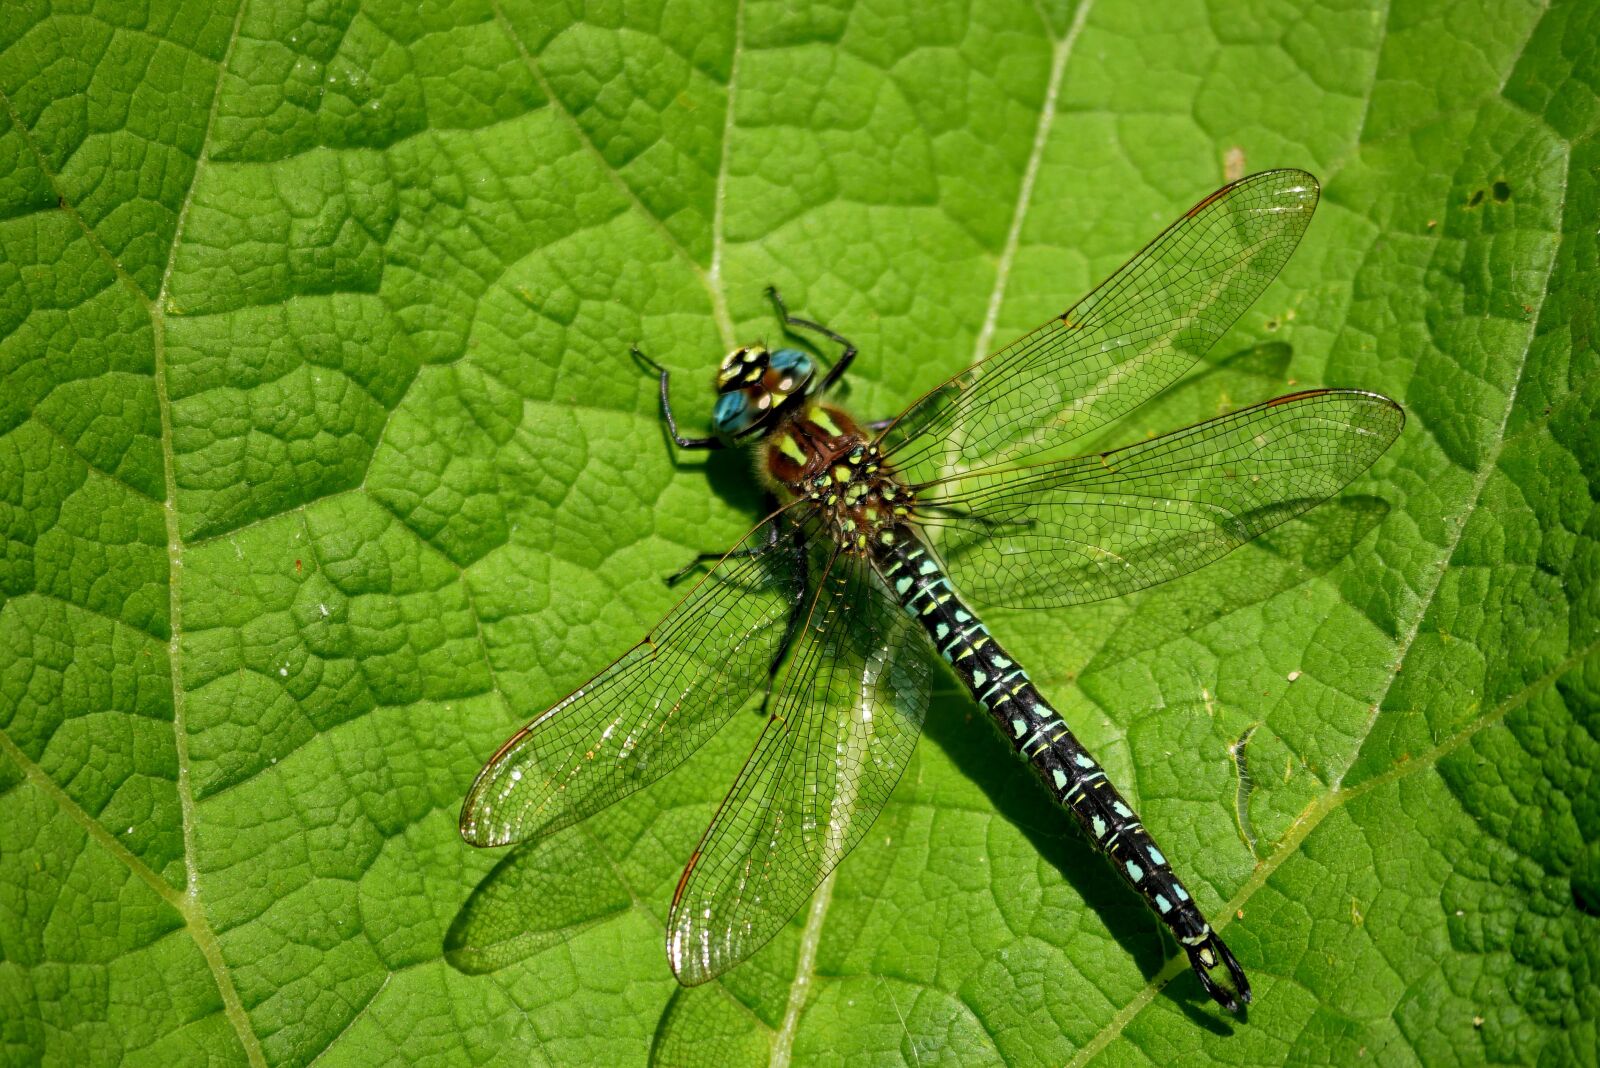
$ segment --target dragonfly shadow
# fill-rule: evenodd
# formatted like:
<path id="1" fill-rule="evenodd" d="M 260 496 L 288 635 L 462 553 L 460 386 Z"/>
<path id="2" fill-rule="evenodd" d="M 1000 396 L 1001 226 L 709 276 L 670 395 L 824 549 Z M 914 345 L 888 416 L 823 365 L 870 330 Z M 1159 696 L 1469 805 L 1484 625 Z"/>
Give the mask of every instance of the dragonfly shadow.
<path id="1" fill-rule="evenodd" d="M 761 480 L 751 478 L 751 450 L 746 447 L 687 450 L 680 448 L 674 443 L 667 423 L 663 419 L 659 424 L 660 442 L 674 471 L 701 471 L 716 494 L 732 505 L 754 514 L 763 505 L 763 490 Z"/>
<path id="2" fill-rule="evenodd" d="M 1100 431 L 1075 444 L 1069 451 L 1082 454 L 1111 450 L 1182 427 L 1210 419 L 1249 403 L 1254 403 L 1280 393 L 1292 385 L 1287 376 L 1294 349 L 1284 341 L 1263 342 L 1221 355 L 1211 354 L 1194 371 Z"/>
<path id="3" fill-rule="evenodd" d="M 766 514 L 765 495 L 761 480 L 751 476 L 752 454 L 748 449 L 732 449 L 713 452 L 708 457 L 704 466 L 705 475 L 713 491 L 728 504 L 752 516 Z"/>
<path id="4" fill-rule="evenodd" d="M 1386 518 L 1390 506 L 1379 497 L 1347 496 L 1325 503 L 1256 539 L 1253 550 L 1240 550 L 1192 574 L 1161 585 L 1140 595 L 1139 609 L 1118 626 L 1079 673 L 1080 682 L 1118 664 L 1185 637 L 1227 615 L 1261 603 L 1330 570 L 1349 555 Z"/>
<path id="5" fill-rule="evenodd" d="M 1169 955 L 1158 923 L 1137 895 L 1129 891 L 1092 843 L 1079 832 L 1047 789 L 1018 761 L 1015 751 L 1004 741 L 962 692 L 936 692 L 925 722 L 924 737 L 940 748 L 964 775 L 984 792 L 1000 817 L 1016 827 L 1083 900 L 1083 906 L 1101 916 L 1111 936 L 1130 955 L 1146 978 L 1155 976 Z"/>
<path id="6" fill-rule="evenodd" d="M 1214 1003 L 1201 989 L 1191 972 L 1185 980 L 1181 980 L 1188 989 L 1184 996 L 1173 999 L 1177 1006 L 1194 1024 L 1219 1037 L 1232 1037 L 1241 1026 L 1248 1024 L 1249 1005 L 1241 1005 L 1237 1017 L 1218 1012 Z"/>
<path id="7" fill-rule="evenodd" d="M 448 964 L 469 976 L 491 973 L 563 942 L 585 929 L 631 908 L 631 895 L 582 828 L 572 828 L 512 849 L 479 883 L 457 913 L 444 937 L 443 954 Z"/>

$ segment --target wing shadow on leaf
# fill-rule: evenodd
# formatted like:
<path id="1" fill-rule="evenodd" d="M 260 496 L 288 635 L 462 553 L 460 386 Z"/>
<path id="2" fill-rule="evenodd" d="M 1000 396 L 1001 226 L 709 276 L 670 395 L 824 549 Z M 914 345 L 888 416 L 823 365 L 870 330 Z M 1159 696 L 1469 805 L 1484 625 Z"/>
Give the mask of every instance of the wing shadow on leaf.
<path id="1" fill-rule="evenodd" d="M 746 1005 L 738 1001 L 723 984 L 714 982 L 695 987 L 677 987 L 669 999 L 653 1036 L 648 1063 L 654 1066 L 764 1064 L 771 1058 L 774 1032 Z"/>
<path id="2" fill-rule="evenodd" d="M 1117 664 L 1177 640 L 1228 615 L 1255 606 L 1328 571 L 1352 553 L 1389 514 L 1388 502 L 1373 496 L 1347 496 L 1328 501 L 1254 540 L 1251 545 L 1195 572 L 1139 594 L 1138 610 L 1126 618 L 1079 673 L 1080 683 Z"/>
<path id="3" fill-rule="evenodd" d="M 583 828 L 575 827 L 512 849 L 479 883 L 457 913 L 446 934 L 442 950 L 446 961 L 460 972 L 471 975 L 489 974 L 564 942 L 589 927 L 628 910 L 633 904 L 631 895 Z"/>
<path id="4" fill-rule="evenodd" d="M 1294 350 L 1287 342 L 1271 341 L 1249 346 L 1218 356 L 1208 357 L 1195 371 L 1107 427 L 1074 446 L 1072 452 L 1085 453 L 1108 451 L 1177 428 L 1210 419 L 1255 401 L 1285 393 L 1296 385 L 1287 377 Z"/>

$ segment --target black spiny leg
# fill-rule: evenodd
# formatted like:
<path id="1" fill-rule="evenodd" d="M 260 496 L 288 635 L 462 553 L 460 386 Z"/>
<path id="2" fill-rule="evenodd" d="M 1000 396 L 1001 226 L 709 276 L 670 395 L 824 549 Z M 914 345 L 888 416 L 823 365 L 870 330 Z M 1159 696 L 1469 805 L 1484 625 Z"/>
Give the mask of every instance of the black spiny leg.
<path id="1" fill-rule="evenodd" d="M 761 714 L 769 714 L 768 708 L 774 689 L 779 671 L 791 647 L 811 599 L 811 586 L 807 555 L 807 549 L 803 528 L 797 528 L 792 539 L 794 557 L 793 564 L 798 581 L 784 633 L 778 649 L 770 663 L 761 704 Z"/>
<path id="2" fill-rule="evenodd" d="M 768 522 L 768 531 L 763 544 L 750 546 L 746 548 L 722 552 L 705 552 L 698 554 L 681 568 L 666 578 L 666 585 L 672 586 L 703 565 L 720 561 L 725 558 L 734 559 L 758 556 L 769 551 L 779 540 L 779 529 L 775 519 Z M 775 515 L 780 509 L 777 497 L 769 491 L 764 496 L 763 511 L 769 515 Z"/>
<path id="3" fill-rule="evenodd" d="M 792 564 L 798 581 L 783 635 L 776 653 L 769 664 L 761 706 L 762 713 L 767 714 L 777 675 L 791 647 L 810 599 L 811 590 L 803 528 L 796 528 L 791 541 L 793 556 Z M 769 534 L 764 544 L 724 553 L 701 553 L 666 579 L 669 586 L 675 584 L 692 572 L 705 564 L 733 558 L 756 556 L 772 550 L 779 540 L 777 520 L 769 522 Z M 777 499 L 768 494 L 769 513 L 777 509 Z"/>
<path id="4" fill-rule="evenodd" d="M 688 449 L 719 449 L 724 447 L 725 443 L 715 436 L 699 438 L 686 438 L 678 432 L 670 404 L 668 387 L 669 373 L 666 369 L 643 354 L 636 343 L 631 349 L 631 353 L 635 358 L 655 372 L 659 373 L 661 407 L 671 437 L 678 447 Z"/>
<path id="5" fill-rule="evenodd" d="M 777 312 L 787 327 L 798 327 L 814 331 L 843 346 L 845 350 L 813 392 L 822 394 L 841 377 L 859 351 L 854 344 L 838 333 L 818 322 L 791 315 L 784 300 L 775 286 L 768 286 L 767 292 Z"/>
<path id="6" fill-rule="evenodd" d="M 1032 527 L 1034 522 L 1031 518 L 1011 519 L 998 519 L 976 513 L 968 509 L 935 502 L 918 506 L 919 513 L 925 516 L 941 516 L 970 522 L 992 536 L 1005 531 L 1005 528 L 1011 528 L 1009 533 L 1014 534 Z"/>

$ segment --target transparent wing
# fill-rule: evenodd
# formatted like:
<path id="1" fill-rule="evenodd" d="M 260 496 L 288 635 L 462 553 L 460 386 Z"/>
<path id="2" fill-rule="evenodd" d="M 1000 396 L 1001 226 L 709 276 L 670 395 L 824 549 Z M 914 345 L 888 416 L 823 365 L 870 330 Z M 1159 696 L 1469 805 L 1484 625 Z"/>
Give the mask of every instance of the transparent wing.
<path id="1" fill-rule="evenodd" d="M 804 556 L 796 530 L 775 517 L 754 528 L 735 550 L 720 560 L 639 644 L 511 737 L 482 769 L 468 792 L 460 817 L 460 835 L 475 846 L 500 846 L 549 833 L 578 821 L 665 774 L 701 745 L 766 681 L 770 663 L 780 649 L 790 614 L 804 594 Z"/>
<path id="2" fill-rule="evenodd" d="M 1276 277 L 1308 225 L 1320 195 L 1316 178 L 1300 170 L 1277 170 L 1246 177 L 1207 196 L 1071 309 L 945 382 L 908 409 L 882 436 L 885 455 L 912 482 L 964 470 L 1021 462 L 1069 442 L 1140 405 L 1173 381 L 1197 361 Z"/>
<path id="3" fill-rule="evenodd" d="M 1025 467 L 970 473 L 952 482 L 919 488 L 919 520 L 940 531 L 939 550 L 954 582 L 974 598 L 1005 607 L 1058 607 L 1123 594 L 1193 571 L 1333 495 L 1373 463 L 1402 431 L 1404 412 L 1389 398 L 1361 391 L 1316 390 L 1289 395 L 1119 450 Z"/>
<path id="4" fill-rule="evenodd" d="M 668 921 L 667 950 L 675 974 L 686 986 L 708 981 L 752 954 L 776 934 L 872 825 L 909 760 L 920 732 L 929 696 L 927 640 L 893 601 L 864 560 L 833 552 L 817 556 L 818 592 L 785 680 L 782 699 L 735 784 L 717 812 L 682 877 Z"/>

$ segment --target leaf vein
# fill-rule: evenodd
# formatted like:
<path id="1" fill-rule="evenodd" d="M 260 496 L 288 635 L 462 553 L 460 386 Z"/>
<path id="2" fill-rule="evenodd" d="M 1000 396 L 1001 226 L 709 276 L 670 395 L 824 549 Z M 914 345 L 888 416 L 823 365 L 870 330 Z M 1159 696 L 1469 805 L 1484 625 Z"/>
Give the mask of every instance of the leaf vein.
<path id="1" fill-rule="evenodd" d="M 606 158 L 550 84 L 539 63 L 505 15 L 500 0 L 492 0 L 491 5 L 497 23 L 511 41 L 532 76 L 549 101 L 553 111 L 561 116 L 588 155 L 596 162 L 616 189 L 639 211 L 675 255 L 682 259 L 705 289 L 726 345 L 732 347 L 734 335 L 720 290 L 708 273 L 668 229 L 662 219 L 650 209 L 618 170 Z M 723 167 L 718 170 L 718 204 L 721 200 L 720 193 Z M 732 84 L 730 79 L 729 102 L 730 116 L 732 104 Z M 735 71 L 739 43 L 735 41 Z"/>
<path id="2" fill-rule="evenodd" d="M 217 75 L 201 141 L 202 148 L 181 201 L 158 293 L 147 305 L 152 320 L 153 372 L 161 434 L 161 453 L 166 500 L 163 505 L 169 567 L 168 592 L 170 638 L 168 652 L 173 704 L 173 732 L 178 776 L 176 786 L 182 824 L 183 853 L 186 872 L 186 899 L 194 904 L 189 930 L 212 971 L 226 1015 L 251 1065 L 266 1066 L 264 1053 L 235 987 L 218 938 L 199 905 L 199 874 L 195 838 L 195 799 L 191 785 L 184 687 L 182 672 L 182 599 L 180 581 L 184 546 L 178 509 L 172 405 L 168 390 L 165 339 L 165 308 L 170 284 L 193 200 L 209 156 L 211 135 L 218 114 L 229 63 L 243 23 L 245 3 L 239 0 L 227 44 L 217 65 Z"/>

